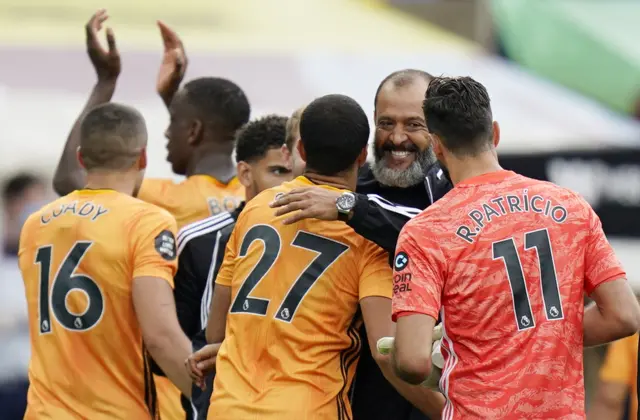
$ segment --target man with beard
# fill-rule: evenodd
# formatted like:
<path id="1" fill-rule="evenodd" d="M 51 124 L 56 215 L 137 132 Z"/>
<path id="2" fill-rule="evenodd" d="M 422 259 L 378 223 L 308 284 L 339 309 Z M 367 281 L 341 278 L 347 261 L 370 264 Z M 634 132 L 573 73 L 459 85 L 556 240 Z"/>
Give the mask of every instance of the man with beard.
<path id="1" fill-rule="evenodd" d="M 388 251 L 392 260 L 399 232 L 407 221 L 447 193 L 452 187 L 446 174 L 437 162 L 432 150 L 431 142 L 422 108 L 422 104 L 428 84 L 432 76 L 420 70 L 407 69 L 392 73 L 383 80 L 377 90 L 374 102 L 375 138 L 373 149 L 375 159 L 373 164 L 360 170 L 356 193 L 338 193 L 315 187 L 303 188 L 291 191 L 272 203 L 277 215 L 295 212 L 284 222 L 289 224 L 305 218 L 315 218 L 323 220 L 343 220 L 359 234 Z M 420 420 L 426 418 L 407 401 L 386 381 L 372 357 L 365 337 L 352 394 L 353 419 Z"/>

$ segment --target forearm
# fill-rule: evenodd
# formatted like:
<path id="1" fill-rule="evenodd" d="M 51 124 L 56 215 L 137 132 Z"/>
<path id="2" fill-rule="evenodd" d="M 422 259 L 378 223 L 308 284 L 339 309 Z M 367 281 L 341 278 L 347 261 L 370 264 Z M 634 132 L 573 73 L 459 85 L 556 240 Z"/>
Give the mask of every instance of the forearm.
<path id="1" fill-rule="evenodd" d="M 191 394 L 191 386 L 192 382 L 185 367 L 184 362 L 192 352 L 191 341 L 183 334 L 171 334 L 167 332 L 145 339 L 145 346 L 155 362 L 162 370 L 165 375 L 179 388 L 184 395 L 190 398 Z"/>
<path id="2" fill-rule="evenodd" d="M 411 218 L 407 212 L 402 209 L 407 209 L 397 206 L 398 212 L 391 209 L 397 208 L 391 204 L 385 208 L 373 201 L 369 199 L 366 195 L 358 194 L 358 198 L 348 225 L 354 229 L 359 235 L 375 243 L 392 255 L 394 254 L 397 241 L 401 230 L 406 223 Z M 418 210 L 414 209 L 417 215 Z"/>
<path id="3" fill-rule="evenodd" d="M 411 385 L 404 381 L 394 374 L 389 357 L 382 361 L 378 360 L 378 364 L 384 376 L 395 389 L 416 408 L 433 420 L 441 419 L 442 412 L 446 401 L 444 395 L 438 392 L 429 389 L 420 385 Z"/>
<path id="4" fill-rule="evenodd" d="M 112 80 L 99 80 L 93 88 L 89 97 L 83 109 L 74 124 L 70 132 L 65 145 L 55 173 L 53 182 L 54 190 L 60 195 L 65 195 L 76 189 L 81 188 L 84 184 L 85 173 L 77 160 L 77 149 L 80 143 L 80 126 L 85 114 L 96 106 L 110 101 L 115 91 L 116 83 L 116 79 Z"/>

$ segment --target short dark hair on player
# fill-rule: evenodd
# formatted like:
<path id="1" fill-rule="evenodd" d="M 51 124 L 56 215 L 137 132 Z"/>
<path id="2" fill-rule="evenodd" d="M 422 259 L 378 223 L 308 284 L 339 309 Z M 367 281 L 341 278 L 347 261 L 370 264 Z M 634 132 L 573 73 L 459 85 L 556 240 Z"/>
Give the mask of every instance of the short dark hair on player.
<path id="1" fill-rule="evenodd" d="M 306 155 L 306 165 L 307 171 L 312 171 L 324 175 L 335 175 L 346 170 L 354 164 L 358 156 L 367 145 L 370 131 L 369 124 L 366 114 L 357 102 L 348 96 L 336 94 L 332 94 L 318 98 L 309 104 L 302 113 L 300 124 L 301 139 Z"/>
<path id="2" fill-rule="evenodd" d="M 424 71 L 415 69 L 403 69 L 392 73 L 385 77 L 379 85 L 376 91 L 374 99 L 374 109 L 377 105 L 377 101 L 381 90 L 388 83 L 393 83 L 395 88 L 401 88 L 409 85 L 419 78 L 422 79 L 428 83 L 433 79 L 432 75 Z"/>
<path id="3" fill-rule="evenodd" d="M 254 162 L 265 157 L 268 151 L 272 149 L 279 149 L 285 144 L 287 117 L 276 115 L 269 115 L 264 117 L 251 121 L 239 130 L 236 136 L 236 161 Z"/>
<path id="4" fill-rule="evenodd" d="M 485 87 L 470 77 L 437 77 L 430 82 L 423 105 L 423 109 L 427 123 L 428 130 L 439 137 L 446 148 L 455 154 L 463 156 L 473 155 L 489 149 L 492 142 L 493 130 L 493 121 L 489 95 Z"/>
<path id="5" fill-rule="evenodd" d="M 223 78 L 209 77 L 205 77 L 195 79 L 185 84 L 186 100 L 192 107 L 200 119 L 206 123 L 214 124 L 219 128 L 229 132 L 231 141 L 233 138 L 233 133 L 249 121 L 250 115 L 250 104 L 243 90 L 237 85 L 231 81 Z"/>
<path id="6" fill-rule="evenodd" d="M 82 121 L 80 129 L 80 153 L 87 170 L 99 169 L 120 170 L 131 168 L 140 155 L 147 142 L 147 131 L 143 116 L 135 108 L 116 103 L 107 103 L 94 108 L 86 114 Z"/>
<path id="7" fill-rule="evenodd" d="M 43 184 L 43 180 L 37 175 L 27 172 L 19 172 L 10 177 L 3 182 L 2 193 L 2 198 L 5 204 L 6 204 L 12 200 L 19 198 L 30 188 L 35 185 Z"/>

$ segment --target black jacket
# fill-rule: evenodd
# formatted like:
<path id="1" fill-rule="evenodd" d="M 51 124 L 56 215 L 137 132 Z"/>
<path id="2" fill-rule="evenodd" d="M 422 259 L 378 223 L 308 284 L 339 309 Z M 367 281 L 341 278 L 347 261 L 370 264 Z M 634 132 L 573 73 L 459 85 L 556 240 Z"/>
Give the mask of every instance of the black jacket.
<path id="1" fill-rule="evenodd" d="M 356 192 L 358 197 L 354 215 L 348 224 L 360 235 L 376 243 L 389 252 L 391 261 L 395 252 L 395 248 L 400 231 L 408 220 L 442 197 L 453 188 L 448 176 L 439 165 L 435 164 L 427 171 L 424 182 L 412 187 L 404 188 L 387 187 L 377 181 L 368 167 L 361 171 Z M 365 328 L 361 328 L 362 350 L 351 395 L 354 420 L 423 420 L 427 418 L 401 396 L 383 376 L 373 357 L 367 340 Z"/>
<path id="2" fill-rule="evenodd" d="M 191 339 L 194 352 L 206 345 L 206 338 L 205 333 L 213 291 L 215 284 L 215 280 L 223 260 L 225 248 L 240 213 L 244 207 L 244 202 L 233 212 L 219 214 L 186 226 L 179 232 L 177 240 L 178 244 L 178 270 L 174 280 L 175 286 L 174 293 L 179 322 L 185 333 Z M 206 390 L 193 386 L 191 402 L 182 395 L 182 405 L 185 410 L 187 420 L 202 420 L 206 419 L 213 386 L 213 375 L 209 375 L 206 379 Z"/>
<path id="3" fill-rule="evenodd" d="M 408 220 L 442 197 L 453 188 L 444 170 L 436 163 L 427 171 L 424 182 L 408 188 L 389 187 L 379 183 L 374 177 L 372 172 L 368 165 L 362 168 L 359 174 L 356 193 L 357 197 L 354 213 L 348 224 L 359 234 L 365 238 L 377 244 L 391 254 L 395 253 L 395 248 L 400 231 Z"/>

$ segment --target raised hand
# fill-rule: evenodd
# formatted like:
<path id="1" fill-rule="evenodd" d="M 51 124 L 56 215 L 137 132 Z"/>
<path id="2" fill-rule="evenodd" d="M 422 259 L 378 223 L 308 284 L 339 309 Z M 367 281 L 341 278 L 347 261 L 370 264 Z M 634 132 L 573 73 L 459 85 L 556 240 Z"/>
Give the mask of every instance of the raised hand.
<path id="1" fill-rule="evenodd" d="M 164 49 L 162 61 L 159 69 L 156 86 L 157 91 L 167 106 L 169 105 L 173 96 L 177 91 L 184 76 L 187 68 L 188 61 L 184 47 L 182 42 L 175 31 L 159 20 L 157 23 L 163 40 Z"/>
<path id="2" fill-rule="evenodd" d="M 102 24 L 109 18 L 106 9 L 100 9 L 93 15 L 85 26 L 87 51 L 90 59 L 97 74 L 99 81 L 115 81 L 119 75 L 121 70 L 121 62 L 119 53 L 116 46 L 115 37 L 112 29 L 107 27 L 106 31 L 107 49 L 102 46 L 98 38 L 98 34 L 102 27 Z"/>

